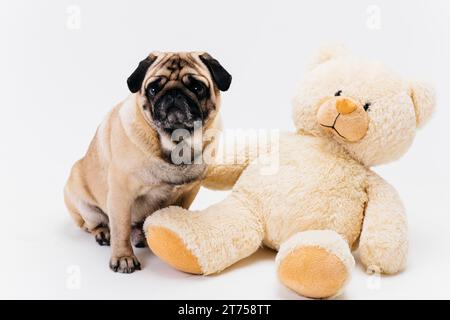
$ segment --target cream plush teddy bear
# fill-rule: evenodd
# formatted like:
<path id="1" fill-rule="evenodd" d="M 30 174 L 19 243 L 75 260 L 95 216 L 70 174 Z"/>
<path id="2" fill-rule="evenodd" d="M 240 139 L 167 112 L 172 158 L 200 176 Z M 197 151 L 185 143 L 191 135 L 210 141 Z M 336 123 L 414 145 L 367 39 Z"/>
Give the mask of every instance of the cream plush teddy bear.
<path id="1" fill-rule="evenodd" d="M 405 153 L 413 141 L 417 127 L 421 126 L 431 115 L 435 102 L 433 90 L 422 83 L 404 80 L 379 63 L 358 58 L 350 54 L 343 47 L 333 46 L 320 52 L 299 87 L 293 103 L 293 117 L 297 131 L 280 135 L 278 145 L 268 152 L 277 152 L 278 168 L 274 174 L 261 174 L 261 164 L 256 155 L 248 154 L 248 161 L 242 164 L 223 163 L 212 166 L 205 180 L 205 187 L 220 189 L 232 188 L 231 193 L 222 201 L 202 211 L 189 211 L 179 207 L 169 207 L 156 212 L 147 219 L 144 228 L 149 246 L 157 256 L 179 270 L 195 274 L 214 274 L 255 252 L 262 244 L 277 251 L 276 262 L 279 279 L 285 286 L 306 297 L 323 298 L 335 296 L 341 292 L 348 281 L 355 263 L 352 254 L 359 240 L 359 256 L 368 271 L 390 274 L 398 272 L 405 267 L 408 246 L 406 217 L 402 203 L 395 189 L 370 169 L 373 165 L 383 164 L 397 159 Z"/>

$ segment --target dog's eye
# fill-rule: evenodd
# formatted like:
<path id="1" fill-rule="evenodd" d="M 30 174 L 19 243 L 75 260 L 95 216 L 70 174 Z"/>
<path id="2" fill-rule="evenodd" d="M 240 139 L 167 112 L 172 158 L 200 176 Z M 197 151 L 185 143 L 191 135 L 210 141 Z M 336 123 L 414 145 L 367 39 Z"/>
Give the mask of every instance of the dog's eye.
<path id="1" fill-rule="evenodd" d="M 148 85 L 146 92 L 147 91 L 148 96 L 153 97 L 158 93 L 160 87 L 159 82 L 160 84 L 160 80 L 157 80 Z"/>
<path id="2" fill-rule="evenodd" d="M 336 96 L 341 96 L 342 92 L 342 90 L 340 90 L 336 92 L 335 95 Z"/>
<path id="3" fill-rule="evenodd" d="M 366 103 L 363 107 L 366 112 L 370 110 L 371 103 Z"/>
<path id="4" fill-rule="evenodd" d="M 192 81 L 191 88 L 192 90 L 197 96 L 202 97 L 204 96 L 206 92 L 206 88 L 204 84 L 199 81 L 194 81 L 193 83 Z"/>

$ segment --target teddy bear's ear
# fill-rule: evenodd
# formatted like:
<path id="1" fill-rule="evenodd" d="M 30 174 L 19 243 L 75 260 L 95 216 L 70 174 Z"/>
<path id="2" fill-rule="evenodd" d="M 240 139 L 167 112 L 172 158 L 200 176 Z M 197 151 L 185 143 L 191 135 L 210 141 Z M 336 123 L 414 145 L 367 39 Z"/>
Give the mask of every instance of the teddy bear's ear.
<path id="1" fill-rule="evenodd" d="M 410 95 L 412 99 L 414 106 L 416 115 L 416 119 L 417 127 L 421 127 L 431 116 L 434 110 L 436 102 L 435 92 L 434 88 L 430 84 L 422 82 L 416 81 L 410 82 Z"/>
<path id="2" fill-rule="evenodd" d="M 346 48 L 341 44 L 332 44 L 321 47 L 317 52 L 309 65 L 309 69 L 311 70 L 324 63 L 333 59 L 334 59 L 351 54 L 347 48 Z"/>

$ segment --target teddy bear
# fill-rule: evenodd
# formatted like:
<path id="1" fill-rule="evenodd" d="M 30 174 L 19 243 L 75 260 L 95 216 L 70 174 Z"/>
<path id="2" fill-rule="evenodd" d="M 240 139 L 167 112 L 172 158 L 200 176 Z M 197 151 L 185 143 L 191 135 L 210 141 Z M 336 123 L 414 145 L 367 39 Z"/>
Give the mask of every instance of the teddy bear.
<path id="1" fill-rule="evenodd" d="M 395 189 L 370 168 L 393 161 L 401 157 L 412 144 L 417 129 L 429 119 L 435 106 L 434 89 L 424 82 L 405 80 L 379 62 L 355 56 L 342 46 L 328 46 L 318 52 L 298 87 L 293 103 L 293 120 L 296 128 L 295 132 L 280 133 L 277 145 L 265 152 L 245 153 L 245 161 L 234 163 L 225 161 L 211 166 L 204 180 L 204 186 L 214 189 L 231 191 L 225 199 L 203 210 L 191 211 L 175 206 L 162 209 L 147 218 L 144 227 L 148 244 L 152 251 L 164 261 L 175 268 L 188 273 L 205 275 L 217 273 L 254 253 L 262 245 L 276 250 L 276 267 L 279 280 L 288 288 L 305 297 L 316 298 L 329 298 L 339 295 L 349 281 L 355 262 L 352 252 L 358 248 L 360 260 L 368 272 L 391 274 L 399 272 L 405 267 L 408 249 L 407 222 L 404 207 Z M 276 152 L 277 163 L 277 170 L 269 174 L 261 174 L 262 161 L 257 160 Z"/>

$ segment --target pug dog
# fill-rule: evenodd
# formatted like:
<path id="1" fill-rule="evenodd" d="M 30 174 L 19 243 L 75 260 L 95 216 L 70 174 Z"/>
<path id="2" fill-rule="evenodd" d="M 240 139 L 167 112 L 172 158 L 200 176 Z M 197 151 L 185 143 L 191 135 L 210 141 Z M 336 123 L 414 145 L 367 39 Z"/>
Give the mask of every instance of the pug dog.
<path id="1" fill-rule="evenodd" d="M 140 264 L 133 251 L 132 244 L 136 247 L 144 247 L 146 243 L 142 227 L 144 219 L 156 210 L 171 205 L 188 208 L 199 190 L 202 177 L 207 167 L 205 161 L 197 161 L 207 146 L 217 142 L 215 137 L 203 142 L 200 148 L 190 145 L 201 152 L 192 152 L 189 158 L 194 161 L 181 163 L 172 155 L 178 146 L 173 137 L 177 131 L 202 134 L 209 129 L 219 129 L 220 91 L 228 91 L 232 78 L 218 61 L 205 52 L 153 52 L 142 61 L 127 80 L 128 87 L 132 94 L 110 111 L 98 128 L 85 156 L 74 164 L 64 190 L 64 199 L 68 210 L 78 226 L 91 233 L 99 245 L 111 245 L 110 268 L 115 272 L 130 273 L 140 269 Z M 194 144 L 194 139 L 181 135 L 180 142 Z"/>

